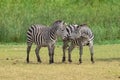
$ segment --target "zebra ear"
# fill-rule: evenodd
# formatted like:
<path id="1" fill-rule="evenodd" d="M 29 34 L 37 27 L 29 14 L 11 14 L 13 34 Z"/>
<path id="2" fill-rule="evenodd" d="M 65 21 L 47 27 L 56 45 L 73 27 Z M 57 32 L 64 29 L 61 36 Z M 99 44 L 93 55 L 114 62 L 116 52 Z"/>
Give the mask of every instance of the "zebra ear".
<path id="1" fill-rule="evenodd" d="M 77 25 L 76 29 L 77 27 L 77 29 L 81 29 L 81 26 Z"/>
<path id="2" fill-rule="evenodd" d="M 64 21 L 61 20 L 58 20 L 56 21 L 51 25 L 56 26 L 57 26 Z"/>
<path id="3" fill-rule="evenodd" d="M 64 23 L 64 21 L 60 20 L 58 20 L 53 23 L 54 24 L 56 25 L 57 23 L 57 25 L 61 23 L 65 24 Z"/>
<path id="4" fill-rule="evenodd" d="M 79 28 L 79 25 L 77 25 L 77 28 Z"/>
<path id="5" fill-rule="evenodd" d="M 68 25 L 65 21 L 64 23 L 65 27 L 68 26 Z"/>

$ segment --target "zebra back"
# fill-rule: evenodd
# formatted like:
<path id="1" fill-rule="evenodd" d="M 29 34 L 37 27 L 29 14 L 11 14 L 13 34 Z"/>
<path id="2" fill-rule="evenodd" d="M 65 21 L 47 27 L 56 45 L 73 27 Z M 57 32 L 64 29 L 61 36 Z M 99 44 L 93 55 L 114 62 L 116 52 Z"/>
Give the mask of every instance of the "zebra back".
<path id="1" fill-rule="evenodd" d="M 33 25 L 28 29 L 27 34 L 27 43 L 31 45 L 34 41 L 35 44 L 42 44 L 40 43 L 44 40 L 44 36 L 48 36 L 45 34 L 48 34 L 49 29 L 50 28 L 42 25 Z M 41 37 L 41 35 L 42 35 L 42 36 Z"/>

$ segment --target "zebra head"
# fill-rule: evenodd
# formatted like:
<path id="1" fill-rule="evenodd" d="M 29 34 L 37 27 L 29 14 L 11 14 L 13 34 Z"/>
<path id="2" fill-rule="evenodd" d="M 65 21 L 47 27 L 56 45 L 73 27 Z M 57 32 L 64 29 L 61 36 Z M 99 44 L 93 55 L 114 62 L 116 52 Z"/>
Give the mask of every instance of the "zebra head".
<path id="1" fill-rule="evenodd" d="M 71 33 L 75 31 L 76 27 L 77 27 L 79 26 L 75 24 L 74 26 L 74 24 L 70 25 L 72 24 L 68 25 L 67 23 L 63 23 L 65 24 L 65 28 L 62 32 L 61 29 L 58 34 L 61 38 L 62 37 L 63 40 L 69 40 L 71 38 L 69 38 L 71 34 Z"/>
<path id="2" fill-rule="evenodd" d="M 57 35 L 61 37 L 63 39 L 64 39 L 64 35 L 68 34 L 67 33 L 66 30 L 66 26 L 67 24 L 66 23 L 62 21 L 59 25 L 59 27 L 57 31 Z"/>
<path id="3" fill-rule="evenodd" d="M 81 27 L 79 26 L 78 25 L 72 33 L 71 31 L 71 34 L 69 36 L 70 39 L 76 39 L 81 37 Z"/>

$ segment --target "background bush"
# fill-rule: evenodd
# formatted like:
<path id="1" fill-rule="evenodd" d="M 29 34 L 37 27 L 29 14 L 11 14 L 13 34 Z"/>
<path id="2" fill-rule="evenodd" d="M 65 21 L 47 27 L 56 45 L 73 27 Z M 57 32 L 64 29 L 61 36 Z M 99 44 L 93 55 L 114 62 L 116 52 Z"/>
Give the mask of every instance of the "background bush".
<path id="1" fill-rule="evenodd" d="M 26 32 L 28 28 L 30 25 L 35 24 L 41 24 L 49 26 L 56 20 L 60 19 L 70 24 L 74 24 L 76 23 L 78 24 L 87 23 L 93 31 L 95 35 L 95 43 L 100 43 L 109 40 L 113 41 L 115 40 L 119 40 L 120 38 L 120 0 L 0 0 L 0 42 L 26 42 Z"/>

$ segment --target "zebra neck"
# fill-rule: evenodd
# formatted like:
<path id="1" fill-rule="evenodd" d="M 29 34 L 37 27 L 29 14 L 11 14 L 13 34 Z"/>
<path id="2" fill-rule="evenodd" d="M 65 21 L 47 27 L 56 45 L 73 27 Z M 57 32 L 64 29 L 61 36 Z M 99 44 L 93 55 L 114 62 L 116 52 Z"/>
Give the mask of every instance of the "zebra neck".
<path id="1" fill-rule="evenodd" d="M 49 32 L 49 36 L 51 40 L 56 40 L 57 36 L 56 34 L 57 30 L 54 26 L 53 28 L 51 28 Z"/>
<path id="2" fill-rule="evenodd" d="M 51 27 L 50 32 L 54 34 L 56 34 L 57 30 L 57 27 Z"/>
<path id="3" fill-rule="evenodd" d="M 94 38 L 93 32 L 92 35 L 90 37 L 89 41 L 93 40 Z"/>

